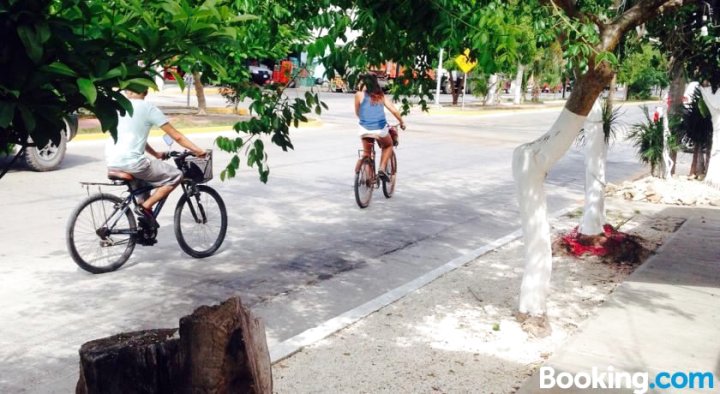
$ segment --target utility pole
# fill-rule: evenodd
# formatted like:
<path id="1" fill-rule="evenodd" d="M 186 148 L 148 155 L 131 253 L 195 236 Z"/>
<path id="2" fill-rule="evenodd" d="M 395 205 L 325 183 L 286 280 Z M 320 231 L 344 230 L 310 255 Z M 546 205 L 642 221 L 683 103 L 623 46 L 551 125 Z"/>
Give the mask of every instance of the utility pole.
<path id="1" fill-rule="evenodd" d="M 441 84 L 442 74 L 441 76 L 442 65 L 444 50 L 441 48 L 439 52 L 439 62 L 436 74 L 436 87 L 435 104 L 436 106 L 440 106 L 440 100 Z"/>

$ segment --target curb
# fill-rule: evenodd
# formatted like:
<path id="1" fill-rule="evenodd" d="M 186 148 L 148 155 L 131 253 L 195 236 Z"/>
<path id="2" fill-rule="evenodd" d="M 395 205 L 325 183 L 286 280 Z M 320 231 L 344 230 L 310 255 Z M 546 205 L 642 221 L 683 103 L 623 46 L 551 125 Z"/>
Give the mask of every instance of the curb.
<path id="1" fill-rule="evenodd" d="M 547 112 L 564 108 L 565 102 L 559 103 L 538 104 L 537 106 L 529 106 L 521 104 L 517 106 L 506 105 L 498 106 L 478 106 L 474 105 L 465 107 L 464 109 L 457 105 L 448 105 L 442 106 L 428 105 L 428 112 L 418 112 L 430 115 L 456 115 L 477 116 L 488 115 L 509 114 L 525 112 Z M 661 102 L 657 100 L 649 100 L 647 101 L 615 101 L 615 106 L 619 108 L 623 106 L 646 106 L 657 105 Z"/>
<path id="2" fill-rule="evenodd" d="M 561 106 L 543 106 L 545 107 L 531 108 L 514 108 L 496 109 L 490 108 L 486 109 L 472 108 L 461 109 L 459 108 L 429 108 L 427 115 L 456 115 L 475 116 L 492 115 L 511 114 L 523 112 L 546 112 L 558 110 L 564 108 Z"/>
<path id="3" fill-rule="evenodd" d="M 185 89 L 181 90 L 176 84 L 167 84 L 160 90 L 150 90 L 150 95 L 186 95 L 189 89 L 194 93 L 194 87 L 191 85 L 186 85 Z M 220 88 L 216 87 L 212 87 L 204 86 L 203 89 L 206 95 L 214 94 L 215 95 L 220 94 Z"/>
<path id="4" fill-rule="evenodd" d="M 185 128 L 178 128 L 178 131 L 186 135 L 200 134 L 227 131 L 234 131 L 233 124 L 228 125 Z M 75 141 L 87 141 L 98 140 L 108 138 L 109 134 L 104 132 L 102 133 L 94 133 L 78 134 L 72 139 Z M 316 119 L 310 119 L 306 122 L 301 122 L 296 129 L 321 127 L 323 124 L 322 120 Z M 158 137 L 165 134 L 161 129 L 155 128 L 150 131 L 150 137 Z M 296 128 L 291 126 L 291 129 Z"/>

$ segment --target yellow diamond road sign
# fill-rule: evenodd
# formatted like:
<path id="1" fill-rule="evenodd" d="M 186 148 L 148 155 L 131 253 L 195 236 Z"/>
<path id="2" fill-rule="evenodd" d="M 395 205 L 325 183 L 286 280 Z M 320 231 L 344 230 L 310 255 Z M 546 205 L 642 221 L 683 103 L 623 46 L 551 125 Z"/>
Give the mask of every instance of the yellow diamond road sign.
<path id="1" fill-rule="evenodd" d="M 469 62 L 469 56 L 470 52 L 469 49 L 466 49 L 463 54 L 460 55 L 455 58 L 455 61 L 458 66 L 464 73 L 468 73 L 471 70 L 477 65 L 477 61 Z"/>

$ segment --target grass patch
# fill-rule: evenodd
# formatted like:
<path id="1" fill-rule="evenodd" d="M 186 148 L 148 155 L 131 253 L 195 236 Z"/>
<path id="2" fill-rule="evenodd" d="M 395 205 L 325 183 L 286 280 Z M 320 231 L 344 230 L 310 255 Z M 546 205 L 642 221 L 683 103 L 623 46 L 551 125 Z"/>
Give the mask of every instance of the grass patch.
<path id="1" fill-rule="evenodd" d="M 183 129 L 205 127 L 216 127 L 225 126 L 231 129 L 235 123 L 248 118 L 237 115 L 219 115 L 197 116 L 179 115 L 177 116 L 170 116 L 169 119 L 170 123 L 176 128 L 181 130 Z M 100 124 L 83 127 L 81 126 L 78 130 L 78 134 L 96 134 L 102 132 Z"/>

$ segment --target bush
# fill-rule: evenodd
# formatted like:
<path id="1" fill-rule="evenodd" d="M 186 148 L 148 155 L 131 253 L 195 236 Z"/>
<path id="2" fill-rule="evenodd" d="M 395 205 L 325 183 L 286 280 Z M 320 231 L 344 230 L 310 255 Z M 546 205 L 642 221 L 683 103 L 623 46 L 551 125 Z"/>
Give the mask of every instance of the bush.
<path id="1" fill-rule="evenodd" d="M 662 120 L 654 121 L 650 116 L 648 106 L 642 108 L 645 118 L 645 122 L 638 123 L 632 126 L 627 138 L 632 141 L 637 149 L 637 153 L 642 162 L 651 166 L 651 175 L 657 175 L 656 170 L 662 162 L 663 144 L 663 125 Z M 676 151 L 679 147 L 676 139 L 674 135 L 670 134 L 667 143 L 670 151 Z"/>

